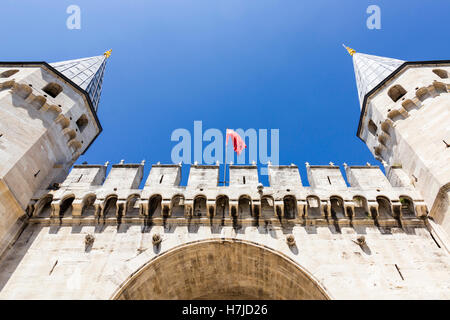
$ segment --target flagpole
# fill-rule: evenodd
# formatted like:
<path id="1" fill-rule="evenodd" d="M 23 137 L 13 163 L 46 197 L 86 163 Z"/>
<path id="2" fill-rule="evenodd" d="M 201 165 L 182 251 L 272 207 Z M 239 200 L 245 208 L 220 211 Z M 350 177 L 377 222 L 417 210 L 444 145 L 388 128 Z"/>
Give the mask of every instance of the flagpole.
<path id="1" fill-rule="evenodd" d="M 224 170 L 224 179 L 223 183 L 225 184 L 223 184 L 225 187 L 226 183 L 226 171 L 227 155 L 227 140 L 228 138 L 226 133 L 225 149 L 225 155 Z"/>

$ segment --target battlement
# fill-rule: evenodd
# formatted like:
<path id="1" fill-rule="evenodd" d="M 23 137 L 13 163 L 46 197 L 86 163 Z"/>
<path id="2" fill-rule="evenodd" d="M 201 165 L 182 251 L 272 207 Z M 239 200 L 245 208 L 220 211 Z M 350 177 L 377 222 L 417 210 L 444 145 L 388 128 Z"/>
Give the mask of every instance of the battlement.
<path id="1" fill-rule="evenodd" d="M 427 209 L 420 195 L 412 187 L 401 185 L 396 179 L 395 184 L 391 185 L 378 166 L 344 166 L 350 186 L 346 185 L 338 165 L 316 166 L 306 165 L 310 187 L 303 186 L 297 166 L 268 166 L 270 186 L 262 186 L 259 182 L 256 165 L 230 166 L 230 186 L 219 185 L 219 165 L 191 165 L 187 186 L 180 186 L 181 174 L 181 165 L 153 164 L 143 189 L 138 189 L 143 174 L 144 164 L 126 164 L 122 162 L 114 165 L 105 180 L 106 165 L 76 165 L 58 190 L 40 190 L 33 198 L 28 207 L 27 212 L 35 223 L 52 221 L 81 222 L 109 221 L 115 223 L 125 220 L 140 222 L 150 219 L 161 222 L 170 219 L 186 224 L 194 218 L 197 223 L 207 223 L 212 219 L 219 218 L 234 224 L 237 220 L 249 223 L 260 218 L 275 224 L 283 220 L 295 223 L 329 223 L 333 221 L 343 224 L 363 223 L 372 224 L 423 223 L 419 218 L 427 215 Z M 393 168 L 397 178 L 400 173 L 398 168 Z"/>
<path id="2" fill-rule="evenodd" d="M 291 186 L 289 187 L 298 186 L 302 186 L 301 178 L 297 166 L 292 164 L 288 166 L 275 166 L 269 165 L 268 168 L 269 178 L 269 182 L 271 186 Z"/>

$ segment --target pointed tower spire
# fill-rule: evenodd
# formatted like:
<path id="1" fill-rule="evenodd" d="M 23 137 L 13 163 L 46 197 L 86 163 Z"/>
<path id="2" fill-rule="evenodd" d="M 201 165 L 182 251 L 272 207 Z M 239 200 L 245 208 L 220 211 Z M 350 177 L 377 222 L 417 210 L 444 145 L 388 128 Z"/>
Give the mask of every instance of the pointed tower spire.
<path id="1" fill-rule="evenodd" d="M 361 109 L 366 94 L 368 93 L 385 79 L 404 63 L 406 61 L 401 60 L 377 56 L 360 53 L 356 52 L 355 50 L 343 45 L 353 58 L 354 69 L 360 104 Z"/>
<path id="2" fill-rule="evenodd" d="M 103 55 L 79 59 L 50 63 L 51 66 L 68 78 L 88 93 L 95 110 L 97 111 L 102 88 L 103 77 L 107 59 L 110 57 L 112 49 L 104 53 Z"/>

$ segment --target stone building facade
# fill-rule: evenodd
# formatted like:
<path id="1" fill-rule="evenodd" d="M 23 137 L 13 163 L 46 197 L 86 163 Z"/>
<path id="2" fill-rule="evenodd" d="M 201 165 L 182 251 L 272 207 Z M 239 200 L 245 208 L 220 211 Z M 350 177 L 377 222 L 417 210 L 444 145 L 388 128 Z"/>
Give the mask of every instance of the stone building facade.
<path id="1" fill-rule="evenodd" d="M 182 165 L 154 164 L 141 189 L 145 162 L 135 164 L 115 163 L 107 174 L 108 165 L 76 164 L 67 176 L 67 170 L 101 130 L 95 114 L 107 55 L 55 64 L 0 64 L 0 73 L 18 69 L 18 77 L 0 79 L 0 112 L 11 114 L 11 121 L 23 120 L 23 132 L 10 131 L 9 124 L 0 123 L 9 137 L 31 135 L 33 125 L 48 137 L 46 158 L 33 157 L 33 145 L 40 146 L 37 141 L 17 146 L 23 149 L 24 160 L 44 167 L 46 179 L 23 186 L 23 181 L 33 178 L 33 166 L 29 170 L 10 154 L 10 164 L 18 173 L 2 174 L 3 189 L 0 200 L 3 253 L 0 260 L 0 299 L 450 299 L 448 206 L 449 156 L 448 146 L 449 102 L 449 61 L 411 63 L 357 53 L 348 48 L 353 57 L 362 112 L 358 133 L 385 167 L 386 176 L 377 165 L 344 166 L 345 180 L 340 168 L 331 163 L 325 166 L 306 165 L 309 186 L 304 186 L 297 166 L 268 166 L 269 186 L 259 184 L 257 166 L 229 166 L 229 186 L 219 185 L 219 165 L 191 165 L 187 185 L 180 186 Z M 29 91 L 30 83 L 33 88 L 46 86 L 42 79 L 61 85 L 66 102 L 39 99 L 45 93 Z M 88 119 L 83 131 L 76 125 L 82 115 Z M 6 159 L 9 149 L 4 147 L 0 156 Z"/>

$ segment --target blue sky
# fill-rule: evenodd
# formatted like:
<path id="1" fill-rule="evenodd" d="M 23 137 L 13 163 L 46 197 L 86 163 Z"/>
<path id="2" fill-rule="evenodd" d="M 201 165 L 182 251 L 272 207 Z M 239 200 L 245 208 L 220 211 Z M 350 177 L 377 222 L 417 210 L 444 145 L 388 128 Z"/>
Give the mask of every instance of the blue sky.
<path id="1" fill-rule="evenodd" d="M 450 50 L 448 17 L 450 6 L 449 0 L 417 1 L 374 1 L 224 0 L 60 1 L 27 1 L 3 0 L 0 25 L 3 30 L 0 57 L 4 61 L 43 61 L 51 62 L 97 55 L 112 47 L 113 53 L 108 62 L 98 114 L 104 130 L 91 147 L 78 161 L 92 163 L 147 161 L 144 181 L 153 162 L 171 163 L 171 151 L 176 143 L 169 139 L 174 129 L 184 128 L 193 132 L 194 120 L 201 120 L 204 128 L 280 129 L 280 164 L 298 164 L 304 185 L 308 185 L 304 163 L 319 164 L 353 164 L 378 163 L 356 135 L 359 116 L 359 107 L 351 58 L 341 46 L 343 42 L 361 52 L 412 61 L 448 59 Z M 66 26 L 66 7 L 76 3 L 81 9 L 81 30 L 69 30 Z M 381 30 L 368 30 L 366 8 L 373 3 L 381 8 Z M 185 165 L 182 184 L 186 184 L 188 169 Z M 267 177 L 260 178 L 267 185 Z"/>

